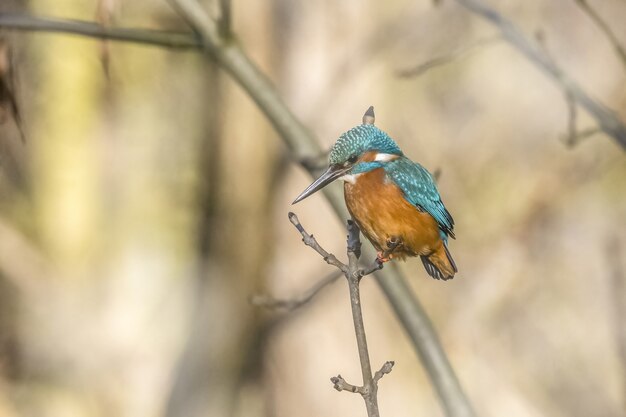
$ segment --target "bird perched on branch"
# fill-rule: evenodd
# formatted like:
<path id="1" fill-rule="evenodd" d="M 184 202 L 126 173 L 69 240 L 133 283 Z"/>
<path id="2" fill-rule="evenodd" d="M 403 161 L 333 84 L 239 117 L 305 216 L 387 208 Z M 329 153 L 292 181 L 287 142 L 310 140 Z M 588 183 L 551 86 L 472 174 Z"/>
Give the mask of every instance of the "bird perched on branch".
<path id="1" fill-rule="evenodd" d="M 450 280 L 458 270 L 448 248 L 448 237 L 454 238 L 454 220 L 442 202 L 433 177 L 425 168 L 407 158 L 389 135 L 376 127 L 373 106 L 363 115 L 363 123 L 342 134 L 332 148 L 330 152 L 328 169 L 295 199 L 294 204 L 304 199 L 337 179 L 343 180 L 345 201 L 351 215 L 363 233 L 378 251 L 378 260 L 382 263 L 394 259 L 403 259 L 408 256 L 420 256 L 428 274 L 437 279 Z"/>

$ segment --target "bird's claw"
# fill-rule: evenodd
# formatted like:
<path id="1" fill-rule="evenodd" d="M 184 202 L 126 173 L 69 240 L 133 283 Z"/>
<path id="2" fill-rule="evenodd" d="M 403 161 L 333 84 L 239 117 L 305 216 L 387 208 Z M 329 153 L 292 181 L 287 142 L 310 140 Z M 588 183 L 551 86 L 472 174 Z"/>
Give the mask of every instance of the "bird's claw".
<path id="1" fill-rule="evenodd" d="M 394 258 L 393 251 L 401 245 L 401 239 L 397 237 L 392 237 L 386 240 L 387 249 L 385 251 L 381 251 L 377 252 L 377 261 L 382 264 L 391 260 Z"/>
<path id="2" fill-rule="evenodd" d="M 376 260 L 381 264 L 388 262 L 393 259 L 393 254 L 389 253 L 386 253 L 382 251 L 378 251 L 380 252 L 377 252 L 377 256 Z"/>

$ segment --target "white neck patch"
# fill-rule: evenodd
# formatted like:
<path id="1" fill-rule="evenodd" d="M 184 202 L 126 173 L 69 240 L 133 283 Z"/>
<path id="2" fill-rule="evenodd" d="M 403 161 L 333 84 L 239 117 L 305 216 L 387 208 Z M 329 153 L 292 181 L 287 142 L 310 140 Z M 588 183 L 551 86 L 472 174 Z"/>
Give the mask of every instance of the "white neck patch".
<path id="1" fill-rule="evenodd" d="M 355 184 L 357 179 L 363 173 L 360 173 L 356 174 L 348 174 L 341 177 L 339 179 L 343 181 L 348 182 L 352 184 Z"/>
<path id="2" fill-rule="evenodd" d="M 374 160 L 377 161 L 382 162 L 386 162 L 394 160 L 398 158 L 400 156 L 393 154 L 381 153 L 377 153 Z"/>

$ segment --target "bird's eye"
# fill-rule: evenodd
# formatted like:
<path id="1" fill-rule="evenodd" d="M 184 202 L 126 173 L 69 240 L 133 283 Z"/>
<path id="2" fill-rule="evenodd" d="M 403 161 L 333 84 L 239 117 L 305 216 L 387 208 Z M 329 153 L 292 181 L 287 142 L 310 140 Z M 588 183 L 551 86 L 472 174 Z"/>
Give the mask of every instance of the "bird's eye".
<path id="1" fill-rule="evenodd" d="M 348 158 L 348 162 L 353 164 L 354 163 L 358 160 L 358 157 L 355 155 L 352 156 Z"/>

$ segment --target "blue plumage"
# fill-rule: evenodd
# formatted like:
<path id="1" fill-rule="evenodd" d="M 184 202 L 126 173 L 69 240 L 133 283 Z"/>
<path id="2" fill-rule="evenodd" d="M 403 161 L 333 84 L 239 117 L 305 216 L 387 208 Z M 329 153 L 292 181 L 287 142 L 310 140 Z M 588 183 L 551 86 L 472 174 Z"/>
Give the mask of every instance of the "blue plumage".
<path id="1" fill-rule="evenodd" d="M 357 157 L 368 151 L 376 150 L 382 153 L 398 155 L 403 155 L 397 144 L 384 132 L 373 125 L 369 124 L 365 124 L 357 126 L 342 134 L 337 141 L 331 150 L 329 157 L 330 165 L 344 163 L 352 157 Z"/>
<path id="2" fill-rule="evenodd" d="M 453 231 L 454 225 L 454 220 L 443 204 L 432 175 L 421 165 L 410 160 L 405 157 L 401 157 L 388 163 L 383 167 L 387 175 L 403 192 L 407 201 L 433 216 L 439 225 L 440 229 L 444 232 L 445 237 L 450 236 L 455 239 Z"/>

